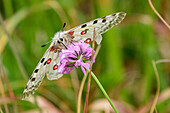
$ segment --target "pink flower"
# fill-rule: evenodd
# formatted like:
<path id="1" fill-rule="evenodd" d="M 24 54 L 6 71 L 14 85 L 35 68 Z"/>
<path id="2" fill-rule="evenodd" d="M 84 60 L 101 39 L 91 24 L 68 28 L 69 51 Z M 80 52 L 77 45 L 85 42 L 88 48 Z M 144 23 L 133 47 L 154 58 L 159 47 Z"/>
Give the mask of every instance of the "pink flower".
<path id="1" fill-rule="evenodd" d="M 60 74 L 64 73 L 65 74 L 70 73 L 70 71 L 76 67 L 77 69 L 80 66 L 85 76 L 86 74 L 85 68 L 88 69 L 90 68 L 90 62 L 92 57 L 92 49 L 89 44 L 87 44 L 82 41 L 78 42 L 72 42 L 74 43 L 70 45 L 66 48 L 68 49 L 62 49 L 62 50 L 59 54 L 59 59 L 60 61 L 58 65 L 59 66 L 58 69 L 58 73 Z M 95 58 L 93 56 L 93 63 L 95 62 Z M 94 54 L 95 52 L 95 51 L 93 52 Z"/>

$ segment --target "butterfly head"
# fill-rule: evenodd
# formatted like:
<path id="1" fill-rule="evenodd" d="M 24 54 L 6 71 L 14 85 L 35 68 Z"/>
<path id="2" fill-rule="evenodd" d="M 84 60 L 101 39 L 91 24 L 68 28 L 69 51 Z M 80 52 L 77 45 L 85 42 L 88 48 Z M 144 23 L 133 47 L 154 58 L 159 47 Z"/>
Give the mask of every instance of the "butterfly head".
<path id="1" fill-rule="evenodd" d="M 64 23 L 60 31 L 56 33 L 53 39 L 55 41 L 56 40 L 61 42 L 65 41 L 64 40 L 61 36 L 63 32 L 63 30 L 66 25 L 66 23 Z"/>

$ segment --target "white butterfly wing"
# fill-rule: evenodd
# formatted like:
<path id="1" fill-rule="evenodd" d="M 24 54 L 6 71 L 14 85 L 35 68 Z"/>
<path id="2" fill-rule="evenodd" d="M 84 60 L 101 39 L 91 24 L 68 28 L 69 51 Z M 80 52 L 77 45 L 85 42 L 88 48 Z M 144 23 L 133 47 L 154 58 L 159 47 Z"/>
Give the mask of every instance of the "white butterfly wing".
<path id="1" fill-rule="evenodd" d="M 59 56 L 58 58 L 59 53 L 58 52 L 54 52 L 52 53 L 54 54 L 49 57 L 52 58 L 51 64 L 49 65 L 48 66 L 46 69 L 49 70 L 47 74 L 46 74 L 48 79 L 50 80 L 54 80 L 58 79 L 64 75 L 62 74 L 58 74 L 58 70 L 56 69 L 58 69 L 58 65 L 57 65 L 59 62 Z"/>
<path id="2" fill-rule="evenodd" d="M 57 67 L 58 69 L 58 67 L 57 63 L 59 62 L 58 53 L 59 52 L 55 52 L 53 48 L 54 42 L 52 42 L 52 43 L 45 53 L 40 61 L 36 67 L 27 83 L 27 84 L 23 92 L 22 99 L 24 99 L 30 96 L 35 93 L 35 92 L 38 88 L 42 82 L 44 77 L 45 77 L 46 74 L 47 76 L 47 78 L 51 80 L 60 78 L 63 74 L 58 74 Z"/>
<path id="3" fill-rule="evenodd" d="M 127 13 L 119 12 L 121 13 L 117 13 L 100 18 L 94 20 L 81 25 L 67 31 L 65 31 L 61 32 L 61 38 L 64 37 L 66 38 L 64 39 L 68 39 L 68 42 L 72 40 L 74 41 L 78 41 L 82 40 L 88 43 L 93 40 L 94 27 L 95 29 L 95 40 L 99 45 L 102 39 L 102 38 L 101 34 L 105 32 L 114 26 L 118 24 L 125 18 L 126 14 Z M 41 83 L 45 75 L 47 75 L 47 78 L 50 80 L 58 79 L 58 78 L 62 77 L 63 74 L 58 74 L 58 70 L 57 72 L 59 60 L 58 54 L 59 54 L 56 48 L 58 47 L 58 45 L 57 41 L 53 41 L 48 49 L 45 53 L 42 58 L 38 64 L 36 68 L 33 72 L 23 92 L 22 100 L 30 96 L 34 93 L 35 93 L 35 90 L 37 90 Z M 71 37 L 71 40 L 70 39 Z"/>
<path id="4" fill-rule="evenodd" d="M 118 24 L 125 18 L 126 14 L 127 13 L 120 12 L 118 13 L 117 13 L 110 15 L 99 18 L 86 23 L 78 26 L 67 31 L 64 31 L 64 34 L 67 35 L 68 35 L 68 34 L 72 36 L 72 40 L 77 41 L 78 41 L 82 40 L 87 42 L 87 43 L 93 40 L 93 35 L 94 29 L 95 27 L 95 37 L 96 35 L 95 39 L 97 43 L 97 44 L 101 44 L 100 43 L 102 39 L 101 33 L 102 34 L 113 27 L 114 26 Z"/>

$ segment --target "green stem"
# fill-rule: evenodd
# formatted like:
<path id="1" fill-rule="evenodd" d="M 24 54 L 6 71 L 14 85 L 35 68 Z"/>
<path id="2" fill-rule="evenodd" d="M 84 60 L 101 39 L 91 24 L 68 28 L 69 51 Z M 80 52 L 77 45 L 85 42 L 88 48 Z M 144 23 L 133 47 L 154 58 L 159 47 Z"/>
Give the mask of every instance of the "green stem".
<path id="1" fill-rule="evenodd" d="M 109 102 L 112 107 L 116 113 L 118 113 L 117 109 L 115 107 L 111 101 L 105 90 L 97 78 L 93 72 L 91 72 L 91 74 L 94 79 L 103 93 Z M 89 70 L 88 70 L 89 72 L 91 71 Z"/>

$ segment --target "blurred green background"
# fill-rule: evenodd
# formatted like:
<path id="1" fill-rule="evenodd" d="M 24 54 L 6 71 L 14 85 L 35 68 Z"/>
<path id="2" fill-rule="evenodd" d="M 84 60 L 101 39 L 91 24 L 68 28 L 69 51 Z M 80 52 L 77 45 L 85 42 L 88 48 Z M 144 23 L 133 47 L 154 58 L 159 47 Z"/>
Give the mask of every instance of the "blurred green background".
<path id="1" fill-rule="evenodd" d="M 157 17 L 150 7 L 147 0 L 0 0 L 0 12 L 3 18 L 4 23 L 10 38 L 8 37 L 1 24 L 0 29 L 0 108 L 0 112 L 19 113 L 73 113 L 77 112 L 77 97 L 80 85 L 84 76 L 80 68 L 75 70 L 71 74 L 67 74 L 58 80 L 50 81 L 45 78 L 42 84 L 35 94 L 27 100 L 20 100 L 23 91 L 29 77 L 44 53 L 48 47 L 41 48 L 41 45 L 52 39 L 55 33 L 60 30 L 64 22 L 66 22 L 66 30 L 88 21 L 104 16 L 118 12 L 126 12 L 127 16 L 122 23 L 103 34 L 103 38 L 100 50 L 97 56 L 95 64 L 93 66 L 93 71 L 102 84 L 108 94 L 114 102 L 114 104 L 120 113 L 147 113 L 151 107 L 152 102 L 156 93 L 157 87 L 156 79 L 152 63 L 153 59 L 155 61 L 162 59 L 170 59 L 170 31 Z M 160 93 L 157 106 L 156 106 L 158 113 L 170 113 L 170 64 L 168 60 L 163 63 L 156 64 L 159 73 L 160 81 Z M 88 112 L 113 112 L 110 107 L 110 106 L 94 80 L 92 78 L 89 100 Z M 170 23 L 170 0 L 154 0 L 154 6 L 167 22 Z M 81 112 L 83 112 L 83 108 L 85 100 L 87 85 L 87 79 L 82 94 Z"/>

